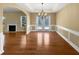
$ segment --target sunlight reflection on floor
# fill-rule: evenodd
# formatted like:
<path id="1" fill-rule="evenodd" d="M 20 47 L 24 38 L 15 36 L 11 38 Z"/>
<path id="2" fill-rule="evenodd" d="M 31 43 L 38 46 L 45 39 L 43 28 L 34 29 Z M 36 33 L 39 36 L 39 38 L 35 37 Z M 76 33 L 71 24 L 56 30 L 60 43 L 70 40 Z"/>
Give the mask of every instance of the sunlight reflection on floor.
<path id="1" fill-rule="evenodd" d="M 49 45 L 49 34 L 48 33 L 44 33 L 44 45 Z"/>
<path id="2" fill-rule="evenodd" d="M 25 48 L 26 46 L 27 41 L 26 40 L 26 36 L 23 35 L 21 38 L 21 48 Z"/>
<path id="3" fill-rule="evenodd" d="M 43 41 L 43 33 L 38 33 L 37 36 L 37 43 L 40 47 L 42 45 Z"/>
<path id="4" fill-rule="evenodd" d="M 37 44 L 40 46 L 44 45 L 43 44 L 47 46 L 48 44 L 49 46 L 49 34 L 47 33 L 38 33 L 37 36 Z"/>

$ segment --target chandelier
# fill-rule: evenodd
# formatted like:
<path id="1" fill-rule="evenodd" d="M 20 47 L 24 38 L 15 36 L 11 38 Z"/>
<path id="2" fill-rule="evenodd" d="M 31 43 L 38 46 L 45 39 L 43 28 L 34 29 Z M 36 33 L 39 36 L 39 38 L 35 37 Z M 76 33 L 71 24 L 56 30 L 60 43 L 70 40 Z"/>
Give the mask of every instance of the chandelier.
<path id="1" fill-rule="evenodd" d="M 42 9 L 40 13 L 37 14 L 40 16 L 46 16 L 47 14 L 48 13 L 44 12 L 43 5 L 44 7 L 44 3 L 41 3 L 42 7 Z"/>

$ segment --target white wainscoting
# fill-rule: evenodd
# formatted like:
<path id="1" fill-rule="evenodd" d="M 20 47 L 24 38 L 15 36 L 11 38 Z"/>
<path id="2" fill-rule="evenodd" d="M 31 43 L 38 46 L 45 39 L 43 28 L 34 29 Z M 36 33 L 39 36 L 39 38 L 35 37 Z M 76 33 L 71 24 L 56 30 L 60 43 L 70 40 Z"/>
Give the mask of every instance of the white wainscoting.
<path id="1" fill-rule="evenodd" d="M 73 30 L 67 28 L 57 25 L 56 24 L 56 29 L 57 27 L 56 32 L 67 42 L 78 52 L 79 52 L 79 47 L 70 40 L 71 39 L 70 34 L 71 33 L 77 36 L 79 36 L 79 32 L 77 32 Z M 68 32 L 68 38 L 67 38 L 58 31 L 58 29 L 61 29 Z"/>
<path id="2" fill-rule="evenodd" d="M 3 32 L 0 32 L 0 53 L 1 55 L 4 51 L 3 46 L 4 48 L 4 37 Z"/>
<path id="3" fill-rule="evenodd" d="M 37 28 L 37 26 L 35 25 L 30 25 L 30 31 L 38 31 Z M 49 28 L 46 28 L 50 30 L 48 31 L 54 31 L 56 30 L 52 30 L 52 27 L 57 27 L 54 25 L 50 25 Z M 34 27 L 36 29 L 31 28 Z M 40 26 L 39 29 L 41 29 Z M 55 28 L 55 29 L 56 29 L 57 28 Z"/>
<path id="4" fill-rule="evenodd" d="M 70 37 L 70 33 L 73 33 L 74 35 L 79 36 L 79 32 L 77 32 L 73 30 L 58 25 L 51 25 L 55 27 L 55 30 L 54 31 L 56 31 L 65 41 L 68 42 L 75 50 L 79 52 L 79 47 L 73 43 L 73 42 L 69 40 L 71 37 Z M 4 47 L 4 38 L 5 36 L 3 35 L 3 32 L 0 33 L 0 54 L 2 54 L 4 52 L 3 47 Z M 65 37 L 65 36 L 62 35 L 62 34 L 58 31 L 58 29 L 61 29 L 68 32 L 68 38 Z M 28 26 L 31 28 L 31 26 L 35 26 L 35 25 Z M 31 31 L 36 31 L 36 30 L 31 30 Z M 52 30 L 53 31 L 53 30 Z"/>
<path id="5" fill-rule="evenodd" d="M 56 25 L 56 27 L 64 30 L 74 34 L 78 36 L 79 36 L 79 32 L 78 32 L 74 30 L 69 29 L 62 26 Z"/>
<path id="6" fill-rule="evenodd" d="M 36 29 L 36 25 L 30 25 L 30 31 L 38 31 Z M 33 26 L 34 28 L 35 29 L 32 28 Z"/>
<path id="7" fill-rule="evenodd" d="M 50 31 L 54 32 L 53 31 L 56 31 L 67 42 L 77 51 L 79 52 L 79 47 L 71 41 L 72 40 L 70 36 L 70 33 L 74 34 L 74 35 L 79 36 L 79 32 L 66 28 L 62 26 L 59 26 L 59 25 L 50 25 L 50 29 L 51 27 L 55 27 L 55 30 L 53 30 L 51 29 Z M 63 35 L 59 32 L 58 29 L 61 29 L 68 32 L 68 38 L 65 37 L 64 35 Z M 30 31 L 36 31 L 36 26 L 35 25 L 30 25 Z M 32 27 L 35 26 L 35 30 L 32 30 Z M 70 39 L 71 39 L 71 40 Z"/>

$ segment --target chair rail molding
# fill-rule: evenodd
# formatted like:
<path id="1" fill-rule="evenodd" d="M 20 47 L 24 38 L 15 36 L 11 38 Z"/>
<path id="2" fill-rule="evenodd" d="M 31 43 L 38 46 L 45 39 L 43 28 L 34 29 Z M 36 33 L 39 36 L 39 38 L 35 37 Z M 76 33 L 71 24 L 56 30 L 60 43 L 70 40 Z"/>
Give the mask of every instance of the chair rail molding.
<path id="1" fill-rule="evenodd" d="M 59 25 L 56 25 L 56 27 L 64 30 L 76 35 L 79 36 L 79 32 L 78 32 L 74 30 L 69 29 Z"/>
<path id="2" fill-rule="evenodd" d="M 67 42 L 78 52 L 79 52 L 79 47 L 74 43 L 69 39 L 71 39 L 70 34 L 71 33 L 79 37 L 79 32 L 66 28 L 62 26 L 56 25 L 56 29 L 57 27 L 56 32 Z M 61 29 L 68 32 L 68 38 L 67 38 L 58 31 L 58 29 Z"/>

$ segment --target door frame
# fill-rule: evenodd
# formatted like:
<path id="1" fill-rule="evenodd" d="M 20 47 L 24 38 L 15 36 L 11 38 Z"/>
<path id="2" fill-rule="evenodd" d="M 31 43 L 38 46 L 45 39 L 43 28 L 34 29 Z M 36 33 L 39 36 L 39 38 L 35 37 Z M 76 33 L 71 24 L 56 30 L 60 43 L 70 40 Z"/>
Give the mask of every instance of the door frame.
<path id="1" fill-rule="evenodd" d="M 38 31 L 39 31 L 38 26 L 38 17 L 40 16 L 36 16 L 36 22 L 35 26 L 36 24 L 35 30 Z M 51 17 L 50 16 L 46 16 L 49 17 L 49 26 L 48 24 L 49 28 L 49 31 L 52 31 L 50 30 L 51 28 Z M 45 18 L 43 21 L 44 23 L 42 23 L 44 27 L 45 23 Z M 46 30 L 42 30 L 40 31 L 44 31 Z"/>
<path id="2" fill-rule="evenodd" d="M 51 26 L 51 17 L 50 16 L 46 16 L 50 19 L 48 19 L 49 21 L 49 26 L 48 24 L 49 28 L 49 32 L 51 28 L 50 24 Z M 45 19 L 44 21 L 44 26 L 45 24 Z M 45 28 L 44 27 L 44 29 L 45 29 Z"/>

